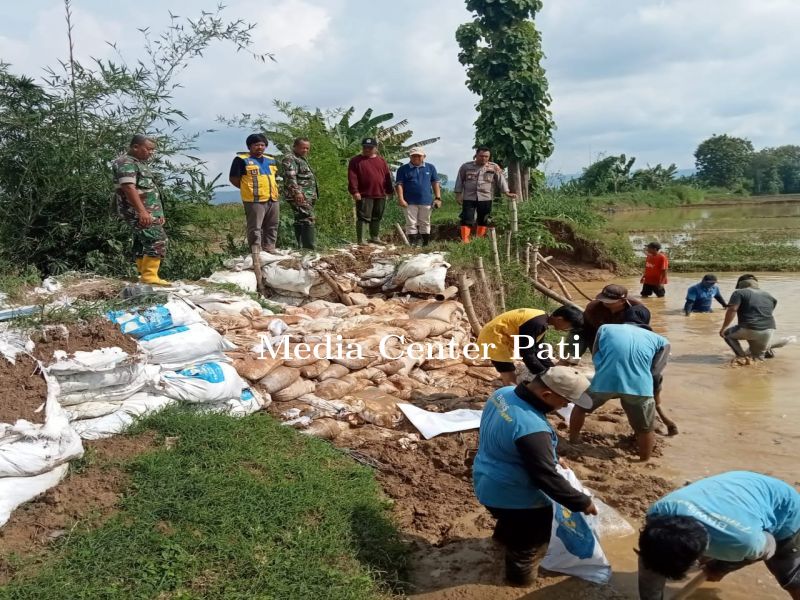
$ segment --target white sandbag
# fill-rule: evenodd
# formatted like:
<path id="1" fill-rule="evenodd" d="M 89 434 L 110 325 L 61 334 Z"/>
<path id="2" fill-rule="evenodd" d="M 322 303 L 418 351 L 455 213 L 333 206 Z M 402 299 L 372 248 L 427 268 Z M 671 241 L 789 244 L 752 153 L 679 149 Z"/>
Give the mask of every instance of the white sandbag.
<path id="1" fill-rule="evenodd" d="M 437 319 L 449 323 L 453 323 L 458 320 L 464 318 L 465 314 L 464 308 L 459 302 L 453 301 L 446 301 L 442 302 L 430 300 L 418 302 L 411 304 L 408 310 L 408 318 L 413 319 Z"/>
<path id="2" fill-rule="evenodd" d="M 119 326 L 122 333 L 131 335 L 136 338 L 140 338 L 150 334 L 166 330 L 176 326 L 185 325 L 202 322 L 202 317 L 184 301 L 173 298 L 164 304 L 137 311 L 111 311 L 106 315 L 111 321 Z"/>
<path id="3" fill-rule="evenodd" d="M 88 401 L 69 407 L 66 411 L 70 421 L 101 417 L 112 413 L 119 409 L 119 403 L 115 402 L 92 401 Z"/>
<path id="4" fill-rule="evenodd" d="M 225 401 L 207 406 L 203 404 L 203 409 L 215 412 L 227 414 L 234 417 L 243 417 L 254 413 L 264 407 L 269 406 L 271 399 L 269 395 L 262 395 L 252 388 L 248 387 L 241 391 L 239 397 L 229 399 Z"/>
<path id="5" fill-rule="evenodd" d="M 316 387 L 314 382 L 309 380 L 299 379 L 290 385 L 272 394 L 273 399 L 278 402 L 284 402 L 293 400 L 306 394 L 310 394 L 314 392 Z"/>
<path id="6" fill-rule="evenodd" d="M 255 273 L 251 270 L 243 270 L 241 271 L 218 271 L 213 273 L 206 280 L 211 283 L 220 283 L 233 284 L 246 291 L 253 292 L 257 292 L 257 283 Z"/>
<path id="7" fill-rule="evenodd" d="M 312 286 L 321 283 L 321 278 L 315 271 L 307 269 L 288 269 L 280 267 L 275 264 L 271 264 L 262 268 L 265 282 L 270 288 L 285 292 L 293 292 L 308 295 Z"/>
<path id="8" fill-rule="evenodd" d="M 228 314 L 243 314 L 243 311 L 251 311 L 255 314 L 273 314 L 269 310 L 262 308 L 258 302 L 245 296 L 237 296 L 222 292 L 203 295 L 194 295 L 187 298 L 190 301 L 207 312 L 212 313 L 216 312 Z"/>
<path id="9" fill-rule="evenodd" d="M 160 369 L 159 365 L 146 365 L 139 363 L 132 363 L 108 372 L 75 374 L 57 378 L 61 389 L 58 400 L 62 407 L 70 407 L 91 401 L 104 402 L 118 402 L 126 399 L 145 388 L 157 384 Z"/>
<path id="10" fill-rule="evenodd" d="M 236 349 L 235 345 L 204 323 L 197 323 L 192 325 L 176 327 L 165 331 L 152 334 L 141 338 L 140 343 L 150 362 L 159 364 L 165 369 L 178 369 L 195 363 L 206 362 L 228 362 L 227 358 L 221 353 Z"/>
<path id="11" fill-rule="evenodd" d="M 94 350 L 89 352 L 83 351 L 77 351 L 69 358 L 66 352 L 59 350 L 53 353 L 54 362 L 48 366 L 48 372 L 60 378 L 67 375 L 92 372 L 105 372 L 113 370 L 127 362 L 131 365 L 128 354 L 118 347 L 108 347 Z M 115 385 L 123 382 L 109 383 L 106 385 Z"/>
<path id="12" fill-rule="evenodd" d="M 458 409 L 444 413 L 436 413 L 419 408 L 411 404 L 401 403 L 396 405 L 414 426 L 418 429 L 426 440 L 441 434 L 470 430 L 479 428 L 482 411 L 471 409 Z"/>
<path id="13" fill-rule="evenodd" d="M 107 438 L 125 431 L 129 427 L 139 418 L 160 411 L 178 401 L 168 397 L 144 392 L 140 392 L 119 404 L 120 408 L 113 413 L 98 418 L 75 421 L 72 424 L 73 429 L 84 439 L 94 440 Z"/>
<path id="14" fill-rule="evenodd" d="M 18 354 L 22 352 L 32 353 L 35 347 L 34 343 L 27 334 L 17 330 L 9 328 L 7 323 L 3 323 L 0 327 L 0 355 L 12 364 L 15 364 L 15 359 Z"/>
<path id="15" fill-rule="evenodd" d="M 438 294 L 444 292 L 446 286 L 447 266 L 439 266 L 431 269 L 427 272 L 417 276 L 408 279 L 404 282 L 402 292 L 408 292 L 424 294 Z"/>
<path id="16" fill-rule="evenodd" d="M 546 554 L 541 563 L 541 567 L 548 570 L 578 577 L 599 584 L 607 584 L 611 575 L 611 567 L 603 551 L 594 528 L 594 517 L 572 512 L 558 504 L 553 503 L 554 514 L 550 542 Z M 558 473 L 570 482 L 572 486 L 580 491 L 586 491 L 571 469 L 564 469 L 557 465 Z"/>
<path id="17" fill-rule="evenodd" d="M 395 264 L 391 263 L 385 263 L 377 262 L 372 264 L 371 268 L 361 273 L 361 278 L 364 279 L 377 279 L 375 278 L 384 279 L 393 275 L 395 271 Z"/>
<path id="18" fill-rule="evenodd" d="M 409 279 L 425 274 L 438 267 L 444 266 L 446 270 L 450 265 L 444 261 L 444 255 L 440 253 L 431 253 L 429 254 L 419 254 L 401 264 L 392 278 L 384 285 L 384 289 L 393 289 L 401 286 Z"/>
<path id="19" fill-rule="evenodd" d="M 214 403 L 233 398 L 238 398 L 241 392 L 247 385 L 237 372 L 233 365 L 226 363 L 208 362 L 190 366 L 179 371 L 162 371 L 158 387 L 161 393 L 168 397 L 185 402 L 196 403 Z"/>
<path id="20" fill-rule="evenodd" d="M 58 484 L 67 475 L 69 464 L 63 464 L 49 471 L 35 476 L 23 477 L 10 477 L 0 478 L 0 528 L 8 521 L 13 510 L 22 504 L 31 500 Z"/>

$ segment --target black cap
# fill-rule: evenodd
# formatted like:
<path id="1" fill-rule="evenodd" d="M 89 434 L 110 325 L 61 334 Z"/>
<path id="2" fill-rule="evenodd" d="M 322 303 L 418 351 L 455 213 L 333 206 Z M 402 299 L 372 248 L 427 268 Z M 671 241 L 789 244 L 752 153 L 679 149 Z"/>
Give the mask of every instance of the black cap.
<path id="1" fill-rule="evenodd" d="M 608 303 L 616 302 L 627 298 L 628 290 L 623 286 L 615 284 L 609 284 L 603 288 L 603 289 L 596 297 L 597 300 Z"/>
<path id="2" fill-rule="evenodd" d="M 718 280 L 716 275 L 712 274 L 708 273 L 710 274 L 706 274 L 703 278 L 702 281 L 707 282 L 711 282 L 716 283 Z"/>
<path id="3" fill-rule="evenodd" d="M 624 316 L 625 324 L 634 325 L 652 331 L 652 329 L 649 324 L 651 316 L 650 311 L 645 306 L 638 304 L 640 305 L 633 305 L 626 309 Z"/>
<path id="4" fill-rule="evenodd" d="M 371 137 L 367 137 L 362 140 L 362 146 L 377 146 L 378 144 L 376 139 Z"/>

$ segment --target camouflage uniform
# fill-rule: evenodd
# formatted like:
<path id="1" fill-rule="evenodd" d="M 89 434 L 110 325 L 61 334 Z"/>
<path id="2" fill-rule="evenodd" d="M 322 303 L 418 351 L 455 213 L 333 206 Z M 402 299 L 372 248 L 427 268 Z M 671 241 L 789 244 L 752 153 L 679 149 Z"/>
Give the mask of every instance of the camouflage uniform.
<path id="1" fill-rule="evenodd" d="M 284 156 L 281 161 L 284 183 L 284 196 L 286 200 L 293 209 L 295 218 L 294 225 L 295 236 L 300 247 L 313 249 L 315 245 L 315 221 L 314 206 L 318 198 L 318 186 L 316 178 L 306 159 L 293 153 Z M 305 199 L 305 203 L 298 203 L 295 197 L 301 193 Z"/>
<path id="2" fill-rule="evenodd" d="M 166 254 L 168 239 L 163 226 L 164 214 L 159 192 L 156 186 L 152 172 L 147 164 L 126 153 L 112 163 L 112 169 L 115 187 L 115 197 L 118 213 L 133 230 L 133 253 L 135 258 L 147 256 L 163 259 Z M 153 216 L 153 223 L 147 227 L 140 227 L 137 210 L 130 203 L 122 190 L 122 184 L 133 183 L 145 208 Z"/>

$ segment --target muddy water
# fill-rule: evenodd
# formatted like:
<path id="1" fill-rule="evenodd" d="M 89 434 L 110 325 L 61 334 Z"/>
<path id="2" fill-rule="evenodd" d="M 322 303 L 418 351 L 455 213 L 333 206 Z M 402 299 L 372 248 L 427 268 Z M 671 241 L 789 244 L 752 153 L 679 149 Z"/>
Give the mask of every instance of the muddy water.
<path id="1" fill-rule="evenodd" d="M 775 476 L 800 487 L 800 464 L 797 451 L 800 445 L 800 400 L 797 393 L 800 347 L 792 345 L 776 351 L 776 358 L 753 366 L 730 366 L 731 352 L 718 335 L 724 311 L 718 305 L 713 313 L 682 316 L 685 288 L 699 280 L 702 274 L 671 275 L 666 298 L 645 300 L 652 313 L 654 330 L 666 336 L 672 344 L 672 355 L 665 374 L 663 401 L 680 429 L 681 434 L 668 442 L 662 457 L 656 461 L 656 471 L 679 486 L 691 480 L 732 469 L 748 469 Z M 786 598 L 762 564 L 733 574 L 718 584 L 707 584 L 692 597 L 699 600 L 723 598 L 732 600 Z M 800 308 L 795 301 L 800 291 L 800 274 L 759 274 L 761 287 L 771 292 L 778 300 L 776 315 L 779 336 L 800 334 Z M 604 544 L 616 573 L 612 583 L 631 597 L 635 597 L 635 556 L 632 551 L 635 541 L 634 537 Z M 738 274 L 719 274 L 723 295 L 729 297 Z M 636 294 L 639 289 L 638 278 L 618 280 Z M 604 284 L 582 284 L 584 291 L 596 293 Z"/>

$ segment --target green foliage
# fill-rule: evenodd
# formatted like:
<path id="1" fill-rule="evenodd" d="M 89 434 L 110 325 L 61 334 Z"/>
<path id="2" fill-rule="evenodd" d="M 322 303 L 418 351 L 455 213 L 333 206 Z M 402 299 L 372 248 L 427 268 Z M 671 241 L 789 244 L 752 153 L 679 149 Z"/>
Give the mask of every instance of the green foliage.
<path id="1" fill-rule="evenodd" d="M 800 146 L 792 145 L 786 145 L 775 148 L 765 148 L 753 154 L 746 173 L 752 193 L 759 195 L 764 194 L 800 193 Z"/>
<path id="2" fill-rule="evenodd" d="M 741 183 L 754 150 L 751 142 L 746 139 L 726 135 L 715 135 L 701 142 L 695 152 L 695 158 L 698 178 L 707 185 L 720 186 L 731 189 Z"/>
<path id="3" fill-rule="evenodd" d="M 692 238 L 672 247 L 670 251 L 670 268 L 676 271 L 719 270 L 758 271 L 800 271 L 800 248 L 796 244 L 796 235 L 792 232 L 780 232 L 770 231 L 767 239 L 762 232 L 739 232 L 735 235 L 715 234 L 708 234 Z"/>
<path id="4" fill-rule="evenodd" d="M 476 124 L 476 144 L 490 146 L 496 157 L 505 164 L 518 163 L 522 166 L 534 168 L 553 153 L 552 135 L 553 123 L 549 107 L 551 102 L 544 70 L 541 64 L 543 58 L 540 36 L 532 20 L 542 5 L 541 0 L 467 0 L 467 8 L 475 14 L 473 21 L 460 26 L 455 35 L 460 48 L 459 61 L 467 67 L 467 87 L 480 97 L 477 107 L 479 114 Z"/>
<path id="5" fill-rule="evenodd" d="M 46 558 L 46 568 L 25 569 L 24 558 L 18 576 L 0 590 L 0 598 L 112 598 L 255 598 L 357 600 L 387 597 L 402 578 L 407 557 L 372 472 L 321 440 L 299 434 L 263 414 L 241 419 L 172 409 L 158 414 L 141 423 L 136 430 L 156 432 L 156 448 L 122 463 L 131 480 L 117 512 L 92 529 L 86 521 L 75 525 Z M 161 443 L 166 436 L 178 440 L 172 449 Z"/>
<path id="6" fill-rule="evenodd" d="M 654 166 L 632 171 L 636 157 L 627 158 L 624 153 L 618 156 L 614 155 L 599 159 L 584 170 L 582 176 L 565 186 L 563 191 L 570 193 L 582 193 L 594 195 L 613 194 L 634 190 L 662 190 L 673 184 L 677 167 L 674 163 L 665 168 L 660 163 Z"/>
<path id="7" fill-rule="evenodd" d="M 131 274 L 130 232 L 111 206 L 113 188 L 109 163 L 127 149 L 132 134 L 145 132 L 157 138 L 159 154 L 154 165 L 167 214 L 167 229 L 172 241 L 171 255 L 164 272 L 167 276 L 194 276 L 208 269 L 215 260 L 211 254 L 204 252 L 195 232 L 191 236 L 192 206 L 209 202 L 217 181 L 206 181 L 200 161 L 190 156 L 198 136 L 184 133 L 178 123 L 187 117 L 171 100 L 179 84 L 176 76 L 216 41 L 226 41 L 249 54 L 252 26 L 241 20 L 227 22 L 221 18 L 221 6 L 215 13 L 203 12 L 198 19 L 182 19 L 173 15 L 170 26 L 159 37 L 143 30 L 146 59 L 133 65 L 121 60 L 94 60 L 87 66 L 72 58 L 72 23 L 67 0 L 67 30 L 70 42 L 70 60 L 50 70 L 42 83 L 12 73 L 8 65 L 0 65 L 0 256 L 18 266 L 32 265 L 45 274 L 89 269 L 104 273 Z M 263 61 L 269 55 L 252 55 Z"/>

